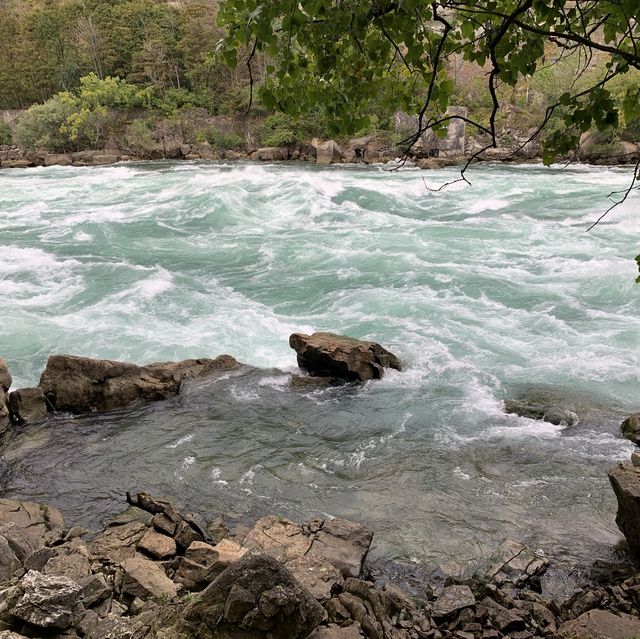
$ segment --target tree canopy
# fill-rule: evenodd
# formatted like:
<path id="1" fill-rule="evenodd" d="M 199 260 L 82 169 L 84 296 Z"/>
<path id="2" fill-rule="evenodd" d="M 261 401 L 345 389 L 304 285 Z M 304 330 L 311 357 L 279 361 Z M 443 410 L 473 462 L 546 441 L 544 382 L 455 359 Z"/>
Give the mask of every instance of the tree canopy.
<path id="1" fill-rule="evenodd" d="M 640 29 L 637 0 L 373 0 L 365 3 L 359 0 L 225 0 L 218 19 L 229 35 L 219 44 L 227 64 L 238 65 L 240 51 L 251 51 L 246 63 L 251 70 L 254 55 L 264 52 L 271 61 L 266 81 L 256 88 L 264 104 L 294 115 L 322 105 L 336 131 L 353 132 L 366 126 L 371 101 L 418 116 L 416 131 L 406 141 L 409 147 L 428 129 L 441 130 L 452 118 L 462 118 L 486 138 L 486 148 L 496 145 L 496 123 L 504 91 L 548 65 L 573 57 L 577 61 L 575 77 L 549 107 L 531 136 L 536 139 L 553 118 L 561 124 L 545 142 L 544 157 L 547 162 L 575 147 L 581 134 L 595 127 L 600 130 L 640 118 Z M 487 118 L 447 113 L 454 91 L 451 71 L 460 60 L 481 67 L 492 104 Z M 595 56 L 602 59 L 602 73 L 586 84 L 581 80 Z M 611 88 L 620 77 L 628 78 L 616 100 Z"/>

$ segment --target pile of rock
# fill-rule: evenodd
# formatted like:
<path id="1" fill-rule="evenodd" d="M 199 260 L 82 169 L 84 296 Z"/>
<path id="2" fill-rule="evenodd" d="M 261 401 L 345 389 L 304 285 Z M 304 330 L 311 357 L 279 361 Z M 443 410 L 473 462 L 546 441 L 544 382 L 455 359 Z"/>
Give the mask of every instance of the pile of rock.
<path id="1" fill-rule="evenodd" d="M 373 533 L 358 523 L 337 519 L 314 519 L 301 525 L 281 517 L 262 517 L 249 531 L 240 527 L 233 533 L 219 517 L 210 522 L 142 492 L 127 496 L 131 507 L 111 520 L 103 531 L 86 541 L 87 531 L 67 527 L 58 509 L 27 502 L 0 500 L 0 639 L 47 636 L 57 639 L 183 639 L 306 639 L 527 639 L 538 637 L 577 639 L 627 639 L 640 633 L 640 573 L 617 583 L 591 584 L 561 604 L 542 595 L 540 577 L 549 565 L 544 555 L 507 540 L 469 580 L 449 577 L 434 589 L 425 588 L 425 599 L 414 601 L 390 582 L 363 579 L 363 566 L 372 541 Z"/>

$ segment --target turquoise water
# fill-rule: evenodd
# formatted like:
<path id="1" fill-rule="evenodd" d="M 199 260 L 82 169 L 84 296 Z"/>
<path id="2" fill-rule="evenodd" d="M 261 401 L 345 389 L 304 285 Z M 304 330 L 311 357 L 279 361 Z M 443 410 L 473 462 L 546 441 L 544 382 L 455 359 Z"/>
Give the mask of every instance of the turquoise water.
<path id="1" fill-rule="evenodd" d="M 121 502 L 123 491 L 137 487 L 178 497 L 196 509 L 249 514 L 276 512 L 298 518 L 324 513 L 364 520 L 377 531 L 377 555 L 418 561 L 439 558 L 462 560 L 484 555 L 509 535 L 557 556 L 580 560 L 606 556 L 620 537 L 614 522 L 615 502 L 606 478 L 606 467 L 630 455 L 633 446 L 618 436 L 620 419 L 639 406 L 640 287 L 635 284 L 640 198 L 635 194 L 589 234 L 584 231 L 607 205 L 606 195 L 629 184 L 631 170 L 599 167 L 484 166 L 471 171 L 472 186 L 459 184 L 437 193 L 427 190 L 455 177 L 456 170 L 390 172 L 383 167 L 319 168 L 296 165 L 142 163 L 95 169 L 57 167 L 0 171 L 0 284 L 2 307 L 0 354 L 8 360 L 16 387 L 36 384 L 49 354 L 62 353 L 144 362 L 228 354 L 260 368 L 189 386 L 176 400 L 114 415 L 73 418 L 63 415 L 43 426 L 17 430 L 0 464 L 0 487 L 4 493 L 59 503 L 69 520 L 95 526 Z M 379 341 L 403 358 L 407 370 L 363 386 L 311 391 L 288 388 L 296 363 L 287 338 L 292 331 L 328 330 Z M 568 429 L 503 414 L 504 397 L 556 398 L 578 411 L 581 423 Z"/>

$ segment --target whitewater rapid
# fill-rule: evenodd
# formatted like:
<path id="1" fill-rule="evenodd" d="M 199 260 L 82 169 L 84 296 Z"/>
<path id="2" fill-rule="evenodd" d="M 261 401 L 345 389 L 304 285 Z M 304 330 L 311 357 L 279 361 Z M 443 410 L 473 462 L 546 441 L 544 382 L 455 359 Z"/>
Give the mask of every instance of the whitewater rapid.
<path id="1" fill-rule="evenodd" d="M 388 171 L 388 167 L 317 168 L 294 165 L 182 163 L 133 163 L 96 169 L 58 167 L 0 171 L 0 286 L 3 311 L 0 332 L 0 356 L 7 358 L 17 387 L 35 385 L 49 354 L 63 353 L 145 362 L 229 354 L 262 369 L 192 386 L 177 401 L 114 415 L 59 420 L 17 433 L 0 466 L 0 486 L 6 494 L 57 501 L 77 521 L 94 525 L 130 487 L 176 495 L 196 507 L 241 513 L 278 511 L 294 517 L 328 514 L 363 519 L 378 531 L 378 553 L 410 560 L 447 556 L 460 560 L 485 554 L 507 535 L 577 558 L 606 555 L 619 537 L 613 518 L 615 507 L 605 468 L 630 454 L 632 445 L 619 437 L 619 421 L 639 405 L 640 288 L 635 284 L 639 201 L 636 193 L 588 234 L 586 229 L 608 205 L 607 195 L 630 184 L 631 169 L 598 167 L 482 166 L 470 172 L 471 185 L 460 183 L 436 193 L 430 189 L 456 178 L 456 169 Z M 380 342 L 403 358 L 407 370 L 363 387 L 300 392 L 287 386 L 297 362 L 287 343 L 291 331 L 330 330 Z M 552 397 L 580 409 L 581 423 L 568 429 L 503 414 L 502 400 L 514 396 Z"/>

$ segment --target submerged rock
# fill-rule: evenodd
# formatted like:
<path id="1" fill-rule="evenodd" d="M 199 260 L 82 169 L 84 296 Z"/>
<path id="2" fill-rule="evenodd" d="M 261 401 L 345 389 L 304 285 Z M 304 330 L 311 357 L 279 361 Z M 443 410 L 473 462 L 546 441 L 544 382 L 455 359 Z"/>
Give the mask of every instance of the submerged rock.
<path id="1" fill-rule="evenodd" d="M 304 639 L 322 622 L 325 613 L 323 608 L 280 562 L 267 555 L 246 555 L 244 558 L 227 568 L 201 593 L 199 600 L 190 606 L 185 613 L 185 628 L 193 639 L 212 639 L 216 637 L 233 636 L 233 632 L 245 631 L 248 637 L 282 639 Z"/>
<path id="2" fill-rule="evenodd" d="M 559 405 L 548 405 L 539 403 L 509 399 L 504 401 L 505 411 L 510 414 L 513 414 L 535 420 L 545 421 L 555 425 L 568 426 L 572 426 L 578 423 L 579 419 L 576 413 Z"/>
<path id="3" fill-rule="evenodd" d="M 401 363 L 398 357 L 375 342 L 364 341 L 345 336 L 322 332 L 317 332 L 311 335 L 296 333 L 291 335 L 289 341 L 291 347 L 296 351 L 298 364 L 302 368 L 308 371 L 310 375 L 315 376 L 336 378 L 354 381 L 362 381 L 382 378 L 385 368 L 402 369 Z"/>
<path id="4" fill-rule="evenodd" d="M 634 413 L 621 423 L 621 431 L 623 436 L 637 445 L 640 445 L 640 413 Z"/>
<path id="5" fill-rule="evenodd" d="M 627 539 L 630 549 L 636 554 L 640 554 L 640 468 L 629 464 L 620 464 L 608 470 L 609 479 L 618 502 L 618 509 L 616 517 L 616 523 Z"/>
<path id="6" fill-rule="evenodd" d="M 177 362 L 157 363 L 144 366 L 121 362 L 63 355 L 49 357 L 39 385 L 52 408 L 59 411 L 68 411 L 76 413 L 105 412 L 140 403 L 166 399 L 178 395 L 183 380 L 205 377 L 224 371 L 237 368 L 241 365 L 232 357 L 223 355 L 215 359 L 200 359 Z"/>
<path id="7" fill-rule="evenodd" d="M 17 390 L 10 394 L 8 404 L 10 413 L 14 420 L 21 424 L 26 424 L 35 423 L 46 418 L 48 414 L 47 403 L 43 392 L 41 388 L 36 387 Z"/>

